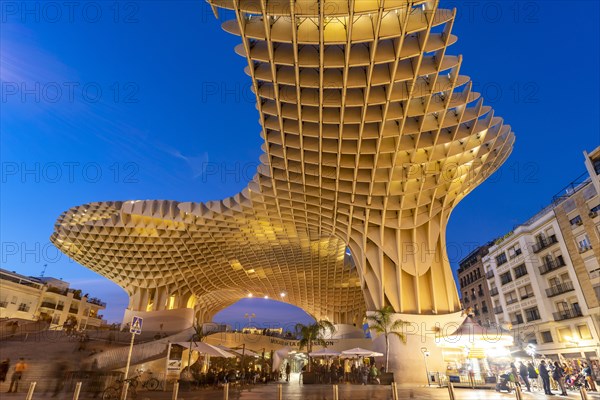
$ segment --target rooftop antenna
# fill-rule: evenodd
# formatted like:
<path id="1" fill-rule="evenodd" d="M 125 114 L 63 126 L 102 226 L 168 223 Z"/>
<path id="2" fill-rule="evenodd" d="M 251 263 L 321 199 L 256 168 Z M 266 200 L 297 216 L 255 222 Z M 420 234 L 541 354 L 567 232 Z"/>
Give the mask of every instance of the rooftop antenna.
<path id="1" fill-rule="evenodd" d="M 41 279 L 42 278 L 44 277 L 47 266 L 47 264 L 44 264 L 42 271 L 40 275 Z"/>

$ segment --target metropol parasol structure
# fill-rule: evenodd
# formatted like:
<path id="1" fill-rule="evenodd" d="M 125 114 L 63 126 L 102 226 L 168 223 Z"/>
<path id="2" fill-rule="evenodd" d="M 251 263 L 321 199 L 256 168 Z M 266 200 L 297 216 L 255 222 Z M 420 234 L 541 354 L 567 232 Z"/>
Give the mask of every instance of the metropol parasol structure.
<path id="1" fill-rule="evenodd" d="M 264 143 L 260 166 L 246 189 L 231 198 L 203 203 L 142 200 L 91 203 L 71 208 L 59 217 L 51 240 L 60 250 L 84 266 L 107 277 L 125 289 L 131 298 L 127 312 L 172 319 L 173 323 L 190 326 L 192 320 L 207 322 L 220 310 L 249 295 L 282 299 L 303 309 L 315 317 L 341 324 L 361 324 L 365 313 L 389 305 L 406 321 L 458 321 L 461 307 L 446 252 L 445 229 L 452 210 L 458 202 L 499 167 L 510 154 L 515 135 L 472 88 L 469 77 L 459 74 L 463 58 L 446 52 L 458 38 L 451 33 L 456 11 L 438 8 L 438 1 L 366 0 L 208 0 L 215 13 L 232 17 L 223 23 L 224 30 L 241 37 L 235 51 L 249 62 L 245 70 L 252 80 Z"/>

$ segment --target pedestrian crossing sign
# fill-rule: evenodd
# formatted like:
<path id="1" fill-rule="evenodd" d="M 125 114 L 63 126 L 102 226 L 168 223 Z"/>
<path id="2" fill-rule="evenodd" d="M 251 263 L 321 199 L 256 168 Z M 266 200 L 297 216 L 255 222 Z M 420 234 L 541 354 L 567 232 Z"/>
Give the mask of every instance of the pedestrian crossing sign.
<path id="1" fill-rule="evenodd" d="M 142 325 L 143 321 L 142 317 L 134 316 L 131 323 L 130 332 L 136 334 L 141 334 L 142 330 Z"/>

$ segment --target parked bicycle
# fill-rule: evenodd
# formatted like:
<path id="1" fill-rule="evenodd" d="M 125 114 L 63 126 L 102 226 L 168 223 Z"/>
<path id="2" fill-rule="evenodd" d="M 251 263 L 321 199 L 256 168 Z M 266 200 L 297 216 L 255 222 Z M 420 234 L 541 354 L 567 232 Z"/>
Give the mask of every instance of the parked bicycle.
<path id="1" fill-rule="evenodd" d="M 159 380 L 156 378 L 151 376 L 146 380 L 142 382 L 141 381 L 142 388 L 147 389 L 145 390 L 153 391 L 158 390 L 161 385 Z M 153 373 L 150 371 L 146 372 L 151 375 Z"/>
<path id="2" fill-rule="evenodd" d="M 138 385 L 138 377 L 137 375 L 130 378 L 122 380 L 117 380 L 115 384 L 106 388 L 102 394 L 102 400 L 116 400 L 120 399 L 123 388 L 124 382 L 128 382 L 129 384 L 127 395 L 127 398 L 134 400 L 137 396 L 136 389 Z"/>

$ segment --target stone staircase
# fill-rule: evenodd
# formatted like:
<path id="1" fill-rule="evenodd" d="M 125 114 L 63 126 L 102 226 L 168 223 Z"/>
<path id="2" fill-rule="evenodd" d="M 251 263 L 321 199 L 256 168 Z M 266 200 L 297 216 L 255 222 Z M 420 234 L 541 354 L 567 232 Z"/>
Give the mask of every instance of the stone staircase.
<path id="1" fill-rule="evenodd" d="M 36 392 L 43 392 L 52 387 L 53 388 L 55 369 L 56 364 L 60 361 L 66 362 L 70 370 L 76 370 L 82 368 L 81 361 L 84 353 L 77 351 L 79 343 L 75 341 L 56 340 L 30 341 L 25 342 L 20 341 L 3 340 L 0 344 L 0 359 L 11 358 L 10 367 L 6 382 L 0 384 L 0 392 L 4 392 L 8 390 L 10 379 L 14 370 L 14 367 L 20 357 L 24 358 L 27 365 L 27 369 L 19 385 L 19 392 L 26 392 L 30 382 L 37 381 Z M 52 334 L 56 334 L 60 333 L 64 336 L 63 332 L 52 332 Z"/>
<path id="2" fill-rule="evenodd" d="M 47 322 L 25 320 L 21 319 L 12 318 L 0 321 L 0 340 L 7 340 L 13 338 L 13 337 L 35 332 L 42 331 L 47 329 L 49 325 Z M 18 326 L 14 327 L 15 322 Z"/>
<path id="3" fill-rule="evenodd" d="M 166 356 L 169 341 L 174 342 L 188 341 L 195 332 L 193 327 L 178 333 L 156 340 L 139 344 L 134 344 L 134 349 L 132 354 L 131 363 L 132 366 L 147 361 Z M 129 350 L 129 346 L 122 346 L 124 347 L 110 349 L 101 353 L 89 357 L 88 361 L 90 364 L 96 361 L 99 368 L 103 370 L 112 370 L 125 367 Z"/>
<path id="4" fill-rule="evenodd" d="M 68 370 L 72 373 L 79 371 L 89 371 L 96 359 L 99 370 L 107 371 L 125 368 L 131 335 L 127 332 L 105 331 L 88 331 L 89 340 L 86 344 L 85 350 L 79 351 L 80 343 L 76 336 L 67 336 L 64 331 L 47 329 L 33 330 L 33 325 L 31 331 L 21 332 L 15 335 L 10 335 L 5 339 L 0 341 L 0 359 L 8 358 L 11 360 L 6 382 L 0 384 L 0 393 L 7 392 L 14 367 L 20 357 L 24 358 L 27 365 L 27 370 L 19 384 L 19 392 L 25 393 L 32 381 L 36 381 L 36 393 L 42 393 L 53 390 L 56 380 L 55 376 L 56 367 L 59 362 L 65 362 L 68 366 Z M 168 342 L 179 342 L 188 340 L 195 330 L 189 329 L 179 333 L 159 339 L 153 340 L 154 335 L 148 335 L 139 339 L 145 342 L 134 344 L 131 363 L 132 368 L 137 364 L 166 356 Z"/>

